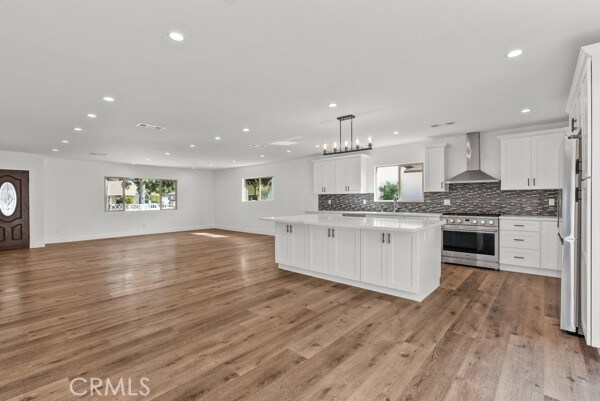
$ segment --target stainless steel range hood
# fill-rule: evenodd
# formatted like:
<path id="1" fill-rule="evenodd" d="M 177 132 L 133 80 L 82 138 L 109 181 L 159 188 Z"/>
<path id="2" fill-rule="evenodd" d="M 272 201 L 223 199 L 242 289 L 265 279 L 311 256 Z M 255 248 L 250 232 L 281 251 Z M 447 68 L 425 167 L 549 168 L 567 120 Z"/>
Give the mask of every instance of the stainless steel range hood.
<path id="1" fill-rule="evenodd" d="M 481 172 L 480 157 L 480 132 L 472 132 L 466 134 L 467 138 L 466 146 L 467 170 L 464 172 L 447 180 L 446 183 L 450 184 L 469 183 L 484 183 L 499 182 L 499 180 L 482 171 Z"/>

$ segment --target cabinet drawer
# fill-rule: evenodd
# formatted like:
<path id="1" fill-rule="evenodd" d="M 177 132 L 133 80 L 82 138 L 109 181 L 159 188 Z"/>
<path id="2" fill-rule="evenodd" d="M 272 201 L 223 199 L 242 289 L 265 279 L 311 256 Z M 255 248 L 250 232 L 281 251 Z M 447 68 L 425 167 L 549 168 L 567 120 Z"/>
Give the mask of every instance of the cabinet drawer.
<path id="1" fill-rule="evenodd" d="M 504 264 L 536 268 L 540 268 L 540 252 L 537 250 L 532 250 L 513 248 L 508 248 L 500 247 L 500 263 Z"/>
<path id="2" fill-rule="evenodd" d="M 501 231 L 500 243 L 500 247 L 515 248 L 523 249 L 540 250 L 540 232 L 516 231 L 510 231 Z"/>
<path id="3" fill-rule="evenodd" d="M 516 231 L 531 231 L 540 232 L 540 221 L 511 220 L 500 220 L 500 226 L 501 230 Z"/>

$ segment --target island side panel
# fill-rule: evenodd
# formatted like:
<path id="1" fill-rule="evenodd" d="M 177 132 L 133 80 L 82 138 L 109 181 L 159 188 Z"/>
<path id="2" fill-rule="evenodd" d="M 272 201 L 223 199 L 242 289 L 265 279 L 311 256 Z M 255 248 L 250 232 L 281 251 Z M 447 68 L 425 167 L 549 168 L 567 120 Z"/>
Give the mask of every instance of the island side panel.
<path id="1" fill-rule="evenodd" d="M 419 292 L 423 299 L 429 295 L 439 287 L 441 278 L 441 227 L 433 227 L 419 232 L 418 251 L 418 260 L 420 276 L 420 288 Z"/>

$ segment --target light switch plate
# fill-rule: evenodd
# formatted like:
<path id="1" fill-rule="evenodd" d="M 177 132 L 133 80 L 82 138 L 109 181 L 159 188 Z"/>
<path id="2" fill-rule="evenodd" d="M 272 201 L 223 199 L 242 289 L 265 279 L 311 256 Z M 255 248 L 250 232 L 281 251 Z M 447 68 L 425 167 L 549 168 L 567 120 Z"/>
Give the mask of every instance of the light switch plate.
<path id="1" fill-rule="evenodd" d="M 365 205 L 366 205 L 367 201 L 364 199 L 363 198 L 362 204 Z"/>
<path id="2" fill-rule="evenodd" d="M 551 198 L 547 201 L 549 201 L 549 206 L 555 206 L 555 199 Z"/>
<path id="3" fill-rule="evenodd" d="M 451 205 L 451 200 L 449 199 L 444 199 L 444 203 L 443 204 L 448 206 Z"/>
<path id="4" fill-rule="evenodd" d="M 328 200 L 328 204 L 331 205 L 332 201 L 330 200 Z"/>

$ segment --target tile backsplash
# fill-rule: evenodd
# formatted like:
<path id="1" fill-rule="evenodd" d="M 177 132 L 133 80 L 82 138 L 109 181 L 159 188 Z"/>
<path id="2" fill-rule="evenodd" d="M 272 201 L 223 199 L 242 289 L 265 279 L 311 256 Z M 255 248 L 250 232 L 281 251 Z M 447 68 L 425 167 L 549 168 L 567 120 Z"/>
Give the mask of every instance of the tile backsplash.
<path id="1" fill-rule="evenodd" d="M 494 213 L 506 215 L 556 216 L 557 210 L 555 206 L 549 206 L 549 199 L 554 199 L 556 205 L 558 198 L 561 194 L 561 190 L 540 190 L 500 191 L 500 183 L 480 183 L 478 184 L 450 184 L 448 192 L 425 193 L 424 202 L 398 202 L 398 209 L 403 212 L 426 213 Z M 393 206 L 392 202 L 374 202 L 374 193 L 358 194 L 319 195 L 319 210 L 328 211 L 392 211 Z M 445 199 L 449 199 L 451 204 L 447 206 L 443 205 Z"/>

